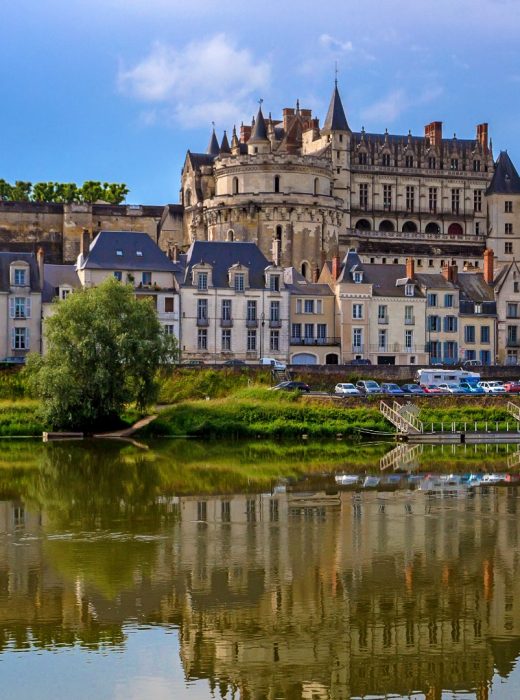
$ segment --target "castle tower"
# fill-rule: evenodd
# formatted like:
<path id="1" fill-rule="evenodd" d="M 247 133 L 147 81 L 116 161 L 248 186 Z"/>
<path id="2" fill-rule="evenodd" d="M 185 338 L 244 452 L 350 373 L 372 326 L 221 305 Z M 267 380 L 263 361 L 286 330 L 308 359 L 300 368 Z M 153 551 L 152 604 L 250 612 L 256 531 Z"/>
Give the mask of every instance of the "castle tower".
<path id="1" fill-rule="evenodd" d="M 488 217 L 488 235 L 487 246 L 493 250 L 498 263 L 509 262 L 520 257 L 520 178 L 507 152 L 502 150 L 497 160 L 494 174 L 486 193 Z"/>
<path id="2" fill-rule="evenodd" d="M 212 132 L 206 152 L 208 155 L 215 156 L 219 155 L 220 149 L 216 135 L 214 126 Z"/>
<path id="3" fill-rule="evenodd" d="M 346 216 L 345 225 L 350 227 L 350 175 L 350 151 L 352 131 L 349 126 L 338 89 L 336 79 L 328 110 L 321 132 L 327 138 L 331 148 L 331 161 L 334 175 L 333 194 L 342 200 Z"/>
<path id="4" fill-rule="evenodd" d="M 248 147 L 248 154 L 262 154 L 269 153 L 271 149 L 271 144 L 267 132 L 267 128 L 260 104 L 257 116 L 252 129 L 251 135 L 247 143 Z"/>

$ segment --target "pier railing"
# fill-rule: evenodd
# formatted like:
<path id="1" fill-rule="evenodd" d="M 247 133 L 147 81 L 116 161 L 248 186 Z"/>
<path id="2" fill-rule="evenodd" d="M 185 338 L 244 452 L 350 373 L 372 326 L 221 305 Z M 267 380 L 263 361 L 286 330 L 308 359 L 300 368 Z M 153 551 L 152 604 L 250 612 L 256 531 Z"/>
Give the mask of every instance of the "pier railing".
<path id="1" fill-rule="evenodd" d="M 394 407 L 390 406 L 383 401 L 380 401 L 379 410 L 386 419 L 396 427 L 398 431 L 404 434 L 413 433 L 422 433 L 424 429 L 423 424 L 415 415 L 409 411 L 408 407 L 402 406 L 396 402 L 394 402 Z"/>

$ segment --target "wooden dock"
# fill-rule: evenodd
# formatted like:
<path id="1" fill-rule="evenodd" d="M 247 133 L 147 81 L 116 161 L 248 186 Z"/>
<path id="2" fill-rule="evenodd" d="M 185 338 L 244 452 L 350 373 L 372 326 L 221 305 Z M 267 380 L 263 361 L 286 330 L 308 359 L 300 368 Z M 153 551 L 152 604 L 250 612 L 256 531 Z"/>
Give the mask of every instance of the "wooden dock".
<path id="1" fill-rule="evenodd" d="M 480 443 L 509 444 L 520 443 L 520 433 L 511 431 L 509 432 L 449 432 L 411 433 L 407 435 L 402 434 L 397 436 L 398 440 L 412 444 L 473 444 Z"/>

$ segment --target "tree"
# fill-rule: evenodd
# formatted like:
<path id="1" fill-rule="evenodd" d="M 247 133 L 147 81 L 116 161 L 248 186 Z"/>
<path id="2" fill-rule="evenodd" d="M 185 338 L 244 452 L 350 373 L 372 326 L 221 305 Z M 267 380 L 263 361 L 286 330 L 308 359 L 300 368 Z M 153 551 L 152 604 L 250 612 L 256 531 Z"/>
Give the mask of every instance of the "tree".
<path id="1" fill-rule="evenodd" d="M 3 179 L 0 179 L 0 201 L 12 201 L 12 191 L 13 189 L 11 185 Z"/>
<path id="2" fill-rule="evenodd" d="M 11 195 L 11 201 L 30 201 L 31 197 L 32 183 L 24 181 L 16 181 L 12 188 Z"/>
<path id="3" fill-rule="evenodd" d="M 156 376 L 159 365 L 173 362 L 177 355 L 177 343 L 173 337 L 165 334 L 157 318 L 153 304 L 150 299 L 136 300 L 132 287 L 110 278 L 97 287 L 80 290 L 57 302 L 55 313 L 44 322 L 48 351 L 44 357 L 32 356 L 28 364 L 29 379 L 35 392 L 42 401 L 42 413 L 46 424 L 53 428 L 90 430 L 107 428 L 112 425 L 127 403 L 135 402 L 141 411 L 156 400 L 158 386 Z"/>

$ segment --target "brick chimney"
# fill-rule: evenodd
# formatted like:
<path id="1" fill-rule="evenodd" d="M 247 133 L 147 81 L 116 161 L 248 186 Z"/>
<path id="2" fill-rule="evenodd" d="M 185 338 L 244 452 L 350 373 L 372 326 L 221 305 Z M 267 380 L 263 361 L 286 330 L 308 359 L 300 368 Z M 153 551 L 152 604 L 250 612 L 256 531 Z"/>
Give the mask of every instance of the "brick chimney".
<path id="1" fill-rule="evenodd" d="M 448 264 L 443 267 L 441 272 L 444 278 L 448 281 L 452 283 L 456 284 L 458 279 L 458 270 L 457 265 L 452 265 Z"/>
<path id="2" fill-rule="evenodd" d="M 90 234 L 87 228 L 83 228 L 81 236 L 80 245 L 80 253 L 84 260 L 87 256 L 89 251 L 90 241 Z"/>
<path id="3" fill-rule="evenodd" d="M 480 145 L 484 154 L 487 154 L 488 150 L 488 123 L 477 124 L 477 134 L 476 138 Z"/>
<path id="4" fill-rule="evenodd" d="M 409 279 L 414 279 L 415 269 L 414 259 L 410 257 L 409 256 L 406 260 L 406 277 Z"/>
<path id="5" fill-rule="evenodd" d="M 486 249 L 484 252 L 484 279 L 487 284 L 493 284 L 494 278 L 494 253 L 492 249 Z"/>
<path id="6" fill-rule="evenodd" d="M 287 132 L 289 126 L 290 120 L 290 118 L 294 116 L 295 112 L 294 108 L 284 108 L 283 111 L 283 127 L 286 132 Z"/>
<path id="7" fill-rule="evenodd" d="M 43 247 L 39 247 L 36 255 L 39 275 L 40 285 L 40 289 L 43 290 L 44 284 L 44 260 L 45 256 Z"/>
<path id="8" fill-rule="evenodd" d="M 339 256 L 335 255 L 332 259 L 332 275 L 333 281 L 337 280 L 340 274 L 341 266 L 341 261 Z"/>
<path id="9" fill-rule="evenodd" d="M 252 127 L 253 126 L 242 124 L 240 128 L 240 142 L 244 144 L 247 143 L 251 135 Z"/>
<path id="10" fill-rule="evenodd" d="M 428 138 L 431 146 L 440 146 L 442 142 L 442 122 L 436 121 L 425 126 L 425 138 Z"/>

